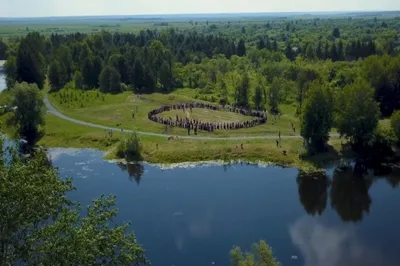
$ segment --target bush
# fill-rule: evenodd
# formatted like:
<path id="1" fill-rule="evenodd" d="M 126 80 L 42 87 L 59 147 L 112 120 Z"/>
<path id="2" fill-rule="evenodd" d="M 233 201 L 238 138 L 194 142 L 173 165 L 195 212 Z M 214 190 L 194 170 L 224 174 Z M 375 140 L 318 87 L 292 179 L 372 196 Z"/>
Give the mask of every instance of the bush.
<path id="1" fill-rule="evenodd" d="M 225 105 L 229 105 L 229 103 L 227 99 L 226 98 L 222 98 L 220 99 L 219 100 L 219 104 L 225 106 Z"/>
<path id="2" fill-rule="evenodd" d="M 124 84 L 126 83 L 122 83 L 120 84 L 121 90 L 122 91 L 128 91 L 129 89 L 128 85 Z"/>
<path id="3" fill-rule="evenodd" d="M 65 91 L 66 90 L 72 89 L 70 90 L 75 89 L 75 84 L 72 82 L 68 82 L 64 87 Z"/>
<path id="4" fill-rule="evenodd" d="M 121 141 L 117 148 L 117 157 L 122 158 L 123 158 L 128 161 L 141 161 L 142 159 L 141 152 L 142 148 L 141 146 L 140 139 L 136 133 L 131 134 Z"/>
<path id="5" fill-rule="evenodd" d="M 392 147 L 395 142 L 396 138 L 392 129 L 387 127 L 379 126 L 378 126 L 376 130 L 374 132 L 371 139 L 368 144 L 368 145 L 371 150 L 371 154 L 381 157 L 381 156 L 392 155 L 393 152 Z"/>
<path id="6" fill-rule="evenodd" d="M 391 117 L 391 126 L 396 137 L 398 142 L 400 141 L 400 110 L 394 112 Z"/>

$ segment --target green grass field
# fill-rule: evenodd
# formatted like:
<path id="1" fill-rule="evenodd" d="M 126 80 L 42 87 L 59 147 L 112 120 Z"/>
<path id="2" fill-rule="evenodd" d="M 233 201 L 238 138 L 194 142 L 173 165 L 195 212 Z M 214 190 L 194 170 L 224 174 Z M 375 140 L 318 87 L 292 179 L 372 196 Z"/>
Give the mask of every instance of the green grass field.
<path id="1" fill-rule="evenodd" d="M 195 27 L 187 21 L 171 20 L 164 26 L 160 26 L 159 21 L 155 20 L 153 21 L 144 20 L 126 21 L 106 19 L 90 20 L 80 19 L 72 20 L 63 20 L 62 18 L 55 21 L 48 22 L 41 20 L 31 21 L 27 20 L 13 21 L 0 21 L 0 37 L 22 36 L 34 31 L 36 31 L 44 35 L 59 34 L 72 34 L 77 32 L 91 34 L 99 33 L 104 30 L 109 32 L 132 33 L 138 33 L 142 30 L 152 29 L 153 30 L 160 30 L 171 27 L 175 28 L 186 29 Z"/>
<path id="2" fill-rule="evenodd" d="M 304 169 L 319 166 L 326 162 L 339 159 L 341 147 L 339 139 L 332 139 L 330 143 L 333 146 L 331 151 L 317 156 L 306 159 L 301 159 L 300 155 L 302 151 L 302 141 L 299 139 L 294 139 L 282 140 L 282 147 L 276 147 L 275 140 L 246 140 L 242 141 L 234 140 L 211 140 L 213 141 L 176 139 L 170 140 L 164 138 L 145 136 L 140 136 L 141 141 L 143 148 L 142 154 L 145 161 L 152 163 L 170 163 L 193 162 L 219 160 L 228 161 L 256 161 L 267 162 L 284 166 L 298 167 Z M 52 115 L 48 114 L 46 118 L 45 134 L 38 144 L 48 147 L 65 147 L 88 148 L 96 148 L 105 151 L 106 158 L 111 159 L 115 159 L 115 149 L 118 143 L 124 134 L 116 131 L 111 138 L 103 130 L 75 124 Z M 281 150 L 286 150 L 287 154 L 283 155 Z"/>
<path id="3" fill-rule="evenodd" d="M 138 96 L 130 92 L 126 92 L 114 95 L 108 94 L 103 94 L 97 91 L 87 91 L 83 92 L 71 89 L 67 90 L 64 89 L 59 92 L 49 94 L 49 99 L 54 106 L 63 113 L 71 117 L 85 121 L 114 127 L 118 124 L 121 124 L 120 128 L 129 129 L 158 133 L 165 133 L 165 126 L 149 120 L 147 116 L 149 111 L 160 107 L 161 105 L 188 102 L 200 101 L 191 97 L 194 95 L 194 90 L 182 89 L 169 94 L 154 93 L 149 95 L 144 95 Z M 216 131 L 212 133 L 201 131 L 197 134 L 204 136 L 248 136 L 271 135 L 278 136 L 278 132 L 281 131 L 281 135 L 295 135 L 299 133 L 292 130 L 292 123 L 298 131 L 299 127 L 299 120 L 294 116 L 295 108 L 291 106 L 282 106 L 286 112 L 282 113 L 281 117 L 275 121 L 270 117 L 267 123 L 256 127 L 237 130 L 225 131 Z M 189 115 L 196 117 L 203 121 L 241 121 L 251 119 L 250 117 L 223 111 L 213 111 L 195 108 Z M 186 135 L 187 131 L 180 128 L 168 128 L 168 134 L 175 135 Z M 181 111 L 171 111 L 160 114 L 160 116 L 175 118 L 175 114 L 181 112 L 181 116 L 186 115 Z M 132 120 L 132 112 L 136 114 Z"/>

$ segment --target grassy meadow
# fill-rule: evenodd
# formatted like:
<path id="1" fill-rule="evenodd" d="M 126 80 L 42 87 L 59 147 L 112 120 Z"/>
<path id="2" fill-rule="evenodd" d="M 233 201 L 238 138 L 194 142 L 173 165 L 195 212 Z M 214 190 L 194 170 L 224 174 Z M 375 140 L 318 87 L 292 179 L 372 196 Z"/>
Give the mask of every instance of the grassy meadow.
<path id="1" fill-rule="evenodd" d="M 179 103 L 201 101 L 192 97 L 195 90 L 181 89 L 169 94 L 156 93 L 137 96 L 131 92 L 126 92 L 119 94 L 104 94 L 98 91 L 82 91 L 71 89 L 64 89 L 60 91 L 49 95 L 49 99 L 52 104 L 65 115 L 88 122 L 100 124 L 114 127 L 118 124 L 121 128 L 158 133 L 165 133 L 173 135 L 186 135 L 187 131 L 180 128 L 169 128 L 166 133 L 164 125 L 149 120 L 147 116 L 149 111 L 160 107 L 161 105 Z M 197 135 L 204 136 L 252 136 L 267 135 L 278 136 L 280 130 L 281 134 L 290 136 L 298 134 L 299 124 L 298 118 L 295 115 L 295 108 L 290 106 L 283 106 L 282 110 L 286 111 L 279 118 L 275 119 L 269 118 L 266 124 L 250 128 L 235 130 L 218 131 L 212 132 L 199 131 Z M 251 119 L 251 117 L 235 114 L 230 112 L 216 111 L 194 108 L 192 113 L 185 113 L 174 110 L 160 114 L 160 116 L 174 118 L 177 113 L 183 117 L 189 115 L 204 121 L 241 121 Z M 292 123 L 297 130 L 297 132 L 293 132 Z M 132 112 L 136 113 L 134 119 L 132 119 Z"/>
<path id="2" fill-rule="evenodd" d="M 301 139 L 282 139 L 281 147 L 276 147 L 276 140 L 245 140 L 241 141 L 237 140 L 193 140 L 171 139 L 147 136 L 140 136 L 142 147 L 142 152 L 144 160 L 151 163 L 170 163 L 193 162 L 217 160 L 230 161 L 237 161 L 268 162 L 279 165 L 284 166 L 298 167 L 304 169 L 321 166 L 325 163 L 340 158 L 341 144 L 339 139 L 332 139 L 330 142 L 332 148 L 329 152 L 313 157 L 303 159 L 299 158 L 303 151 Z M 111 138 L 104 130 L 75 124 L 52 115 L 48 114 L 46 118 L 45 134 L 38 144 L 48 147 L 96 148 L 104 151 L 107 159 L 115 159 L 116 146 L 125 133 L 115 132 Z M 283 155 L 281 150 L 286 150 L 287 154 Z"/>

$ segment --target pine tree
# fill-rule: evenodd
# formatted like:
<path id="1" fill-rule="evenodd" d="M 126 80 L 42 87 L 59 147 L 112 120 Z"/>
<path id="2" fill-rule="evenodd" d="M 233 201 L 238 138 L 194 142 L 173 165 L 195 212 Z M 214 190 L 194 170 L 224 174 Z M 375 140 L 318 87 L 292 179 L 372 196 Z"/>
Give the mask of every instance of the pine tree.
<path id="1" fill-rule="evenodd" d="M 239 56 L 245 56 L 246 54 L 246 48 L 245 43 L 243 39 L 240 39 L 240 40 L 237 47 L 237 53 L 235 53 Z"/>
<path id="2" fill-rule="evenodd" d="M 334 62 L 339 60 L 339 58 L 335 42 L 333 42 L 330 49 L 330 57 Z"/>
<path id="3" fill-rule="evenodd" d="M 278 51 L 278 45 L 276 40 L 274 40 L 272 46 L 272 50 L 276 52 Z"/>
<path id="4" fill-rule="evenodd" d="M 131 75 L 131 80 L 132 82 L 136 88 L 140 89 L 145 86 L 145 77 L 144 68 L 142 62 L 138 59 L 136 59 L 134 63 L 134 64 Z"/>
<path id="5" fill-rule="evenodd" d="M 43 57 L 44 47 L 43 38 L 37 33 L 29 33 L 26 37 L 22 39 L 20 44 L 18 50 L 16 61 L 16 65 L 17 67 L 16 72 L 17 81 L 19 82 L 36 83 L 40 90 L 43 88 L 46 74 L 46 64 L 44 56 Z"/>
<path id="6" fill-rule="evenodd" d="M 89 89 L 94 88 L 92 85 L 93 84 L 92 77 L 93 67 L 93 63 L 90 57 L 89 57 L 85 59 L 82 65 L 81 71 L 83 79 L 83 84 L 85 88 Z"/>
<path id="7" fill-rule="evenodd" d="M 261 86 L 257 86 L 255 89 L 254 97 L 253 101 L 256 108 L 258 110 L 262 109 L 263 101 L 263 88 L 262 90 Z"/>
<path id="8" fill-rule="evenodd" d="M 238 84 L 236 88 L 236 93 L 235 97 L 236 103 L 238 106 L 247 108 L 248 106 L 249 91 L 250 87 L 250 82 L 249 77 L 247 73 L 245 73 L 242 77 L 241 81 Z"/>
<path id="9" fill-rule="evenodd" d="M 110 85 L 111 67 L 109 66 L 105 66 L 101 72 L 99 80 L 100 85 L 99 88 L 101 92 L 106 93 L 110 92 Z"/>
<path id="10" fill-rule="evenodd" d="M 61 89 L 63 85 L 61 79 L 62 74 L 61 76 L 60 64 L 57 60 L 53 60 L 49 67 L 49 73 L 48 75 L 50 86 L 53 91 L 57 91 Z"/>
<path id="11" fill-rule="evenodd" d="M 111 68 L 109 83 L 109 88 L 111 93 L 117 93 L 121 92 L 121 77 L 117 70 L 115 68 Z"/>
<path id="12" fill-rule="evenodd" d="M 260 36 L 259 41 L 257 45 L 258 50 L 259 49 L 263 49 L 266 48 L 265 41 L 264 43 L 263 37 L 262 39 Z"/>
<path id="13" fill-rule="evenodd" d="M 82 75 L 80 71 L 76 71 L 74 75 L 74 80 L 75 88 L 82 90 L 83 88 L 83 79 Z"/>
<path id="14" fill-rule="evenodd" d="M 332 36 L 336 38 L 340 38 L 340 30 L 338 28 L 334 28 L 332 32 Z"/>
<path id="15" fill-rule="evenodd" d="M 317 45 L 315 54 L 318 59 L 324 59 L 323 54 L 322 48 L 322 44 L 320 40 Z"/>
<path id="16" fill-rule="evenodd" d="M 328 42 L 325 42 L 323 55 L 323 59 L 329 59 L 330 57 L 329 46 Z"/>
<path id="17" fill-rule="evenodd" d="M 338 44 L 337 51 L 338 60 L 343 60 L 345 59 L 344 52 L 344 46 L 342 40 L 339 40 Z"/>
<path id="18" fill-rule="evenodd" d="M 286 48 L 285 50 L 285 54 L 288 59 L 292 61 L 294 60 L 295 56 L 291 45 L 290 42 L 287 42 Z"/>

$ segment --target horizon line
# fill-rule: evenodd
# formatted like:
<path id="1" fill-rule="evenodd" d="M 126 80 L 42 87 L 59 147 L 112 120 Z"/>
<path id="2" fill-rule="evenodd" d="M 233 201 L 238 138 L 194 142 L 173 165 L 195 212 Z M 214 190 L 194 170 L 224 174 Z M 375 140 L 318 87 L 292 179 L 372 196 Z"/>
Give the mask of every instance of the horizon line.
<path id="1" fill-rule="evenodd" d="M 375 10 L 370 9 L 366 10 L 348 10 L 326 11 L 277 11 L 255 12 L 215 12 L 183 13 L 158 13 L 136 14 L 110 14 L 88 15 L 76 15 L 54 16 L 22 16 L 0 17 L 0 19 L 34 19 L 57 18 L 81 18 L 94 17 L 92 18 L 101 17 L 146 17 L 169 16 L 189 16 L 214 15 L 254 15 L 261 14 L 259 15 L 268 14 L 317 14 L 335 14 L 358 13 L 371 13 L 378 12 L 382 13 L 387 12 L 400 12 L 400 10 Z"/>

